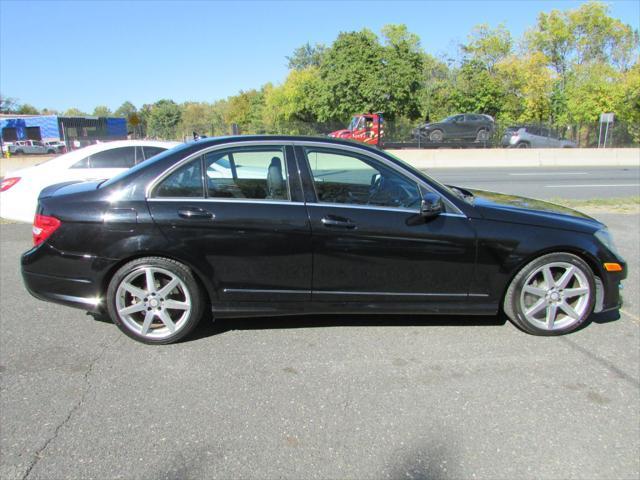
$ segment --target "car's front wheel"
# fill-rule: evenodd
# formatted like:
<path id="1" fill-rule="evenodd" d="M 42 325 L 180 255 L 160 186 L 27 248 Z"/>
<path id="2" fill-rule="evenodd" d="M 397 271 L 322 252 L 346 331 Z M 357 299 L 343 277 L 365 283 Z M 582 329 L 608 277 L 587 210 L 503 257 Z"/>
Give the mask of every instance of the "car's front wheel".
<path id="1" fill-rule="evenodd" d="M 505 313 L 513 323 L 526 332 L 537 335 L 559 335 L 571 332 L 586 324 L 593 310 L 595 301 L 595 281 L 593 272 L 581 258 L 569 253 L 552 253 L 540 257 L 527 264 L 513 279 L 506 293 L 503 307 Z"/>
<path id="2" fill-rule="evenodd" d="M 476 137 L 476 141 L 479 142 L 484 142 L 488 141 L 490 134 L 489 136 L 489 131 L 485 129 L 480 129 L 477 133 Z"/>
<path id="3" fill-rule="evenodd" d="M 166 344 L 176 342 L 191 332 L 199 322 L 205 311 L 205 297 L 191 271 L 184 265 L 176 261 L 160 257 L 147 257 L 134 260 L 121 267 L 113 276 L 107 289 L 107 306 L 110 317 L 125 334 L 138 341 L 150 344 Z"/>
<path id="4" fill-rule="evenodd" d="M 433 130 L 429 135 L 429 140 L 436 143 L 441 142 L 443 141 L 444 135 L 442 130 Z"/>

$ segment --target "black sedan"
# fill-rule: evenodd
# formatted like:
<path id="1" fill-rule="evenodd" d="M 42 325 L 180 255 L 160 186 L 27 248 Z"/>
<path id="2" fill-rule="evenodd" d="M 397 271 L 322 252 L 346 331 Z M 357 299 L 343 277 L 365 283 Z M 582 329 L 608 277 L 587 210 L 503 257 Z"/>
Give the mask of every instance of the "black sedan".
<path id="1" fill-rule="evenodd" d="M 540 201 L 444 186 L 385 152 L 360 144 L 323 138 L 246 136 L 200 140 L 171 149 L 108 181 L 56 185 L 42 190 L 33 229 L 34 247 L 22 256 L 23 277 L 29 292 L 41 299 L 108 314 L 120 329 L 131 338 L 147 343 L 173 343 L 188 334 L 203 316 L 236 317 L 322 313 L 495 315 L 503 312 L 519 327 L 530 334 L 553 335 L 571 332 L 588 323 L 591 313 L 620 307 L 619 283 L 626 277 L 626 264 L 616 251 L 605 225 L 580 213 Z"/>

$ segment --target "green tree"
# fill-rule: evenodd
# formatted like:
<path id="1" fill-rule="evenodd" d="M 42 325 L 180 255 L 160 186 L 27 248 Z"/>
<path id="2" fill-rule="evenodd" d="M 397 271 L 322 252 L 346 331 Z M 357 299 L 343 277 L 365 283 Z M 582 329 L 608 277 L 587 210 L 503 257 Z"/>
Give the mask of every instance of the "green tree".
<path id="1" fill-rule="evenodd" d="M 465 60 L 471 60 L 479 62 L 486 66 L 489 72 L 493 72 L 496 65 L 512 53 L 513 45 L 513 41 L 510 33 L 503 23 L 494 29 L 486 24 L 481 24 L 476 26 L 468 37 L 467 43 L 460 46 L 464 56 Z"/>
<path id="2" fill-rule="evenodd" d="M 304 134 L 313 133 L 313 125 L 316 121 L 317 99 L 317 93 L 319 89 L 319 70 L 316 66 L 300 70 L 292 70 L 283 84 L 275 87 L 270 86 L 264 90 L 265 100 L 263 115 L 265 127 L 270 133 Z"/>
<path id="3" fill-rule="evenodd" d="M 229 125 L 234 123 L 238 125 L 241 133 L 246 134 L 258 134 L 265 133 L 265 129 L 263 120 L 264 98 L 264 86 L 262 91 L 255 90 L 243 91 L 239 94 L 228 99 L 228 107 L 226 120 Z"/>
<path id="4" fill-rule="evenodd" d="M 17 99 L 0 95 L 0 113 L 13 113 L 18 109 Z"/>
<path id="5" fill-rule="evenodd" d="M 593 123 L 597 122 L 601 113 L 614 111 L 618 105 L 617 100 L 619 94 L 622 75 L 611 66 L 603 63 L 589 63 L 575 68 L 569 78 L 566 85 L 567 95 L 567 107 L 570 120 L 579 123 Z"/>
<path id="6" fill-rule="evenodd" d="M 548 57 L 551 66 L 556 70 L 562 82 L 566 81 L 567 76 L 573 65 L 594 62 L 607 63 L 619 68 L 626 68 L 638 46 L 638 32 L 633 30 L 631 26 L 625 24 L 609 15 L 609 7 L 604 3 L 590 1 L 573 10 L 563 11 L 554 10 L 549 13 L 540 13 L 536 26 L 527 32 L 525 47 L 530 51 L 539 51 Z"/>
<path id="7" fill-rule="evenodd" d="M 320 66 L 324 54 L 326 50 L 326 46 L 318 43 L 312 46 L 309 42 L 295 49 L 292 55 L 286 57 L 288 64 L 288 68 L 291 70 L 303 70 L 310 67 L 316 67 Z"/>
<path id="8" fill-rule="evenodd" d="M 630 135 L 635 143 L 640 143 L 640 60 L 638 60 L 630 69 L 624 73 L 619 86 L 616 111 L 619 117 L 626 125 Z"/>
<path id="9" fill-rule="evenodd" d="M 506 94 L 504 86 L 500 79 L 490 73 L 487 66 L 476 60 L 464 62 L 457 74 L 450 96 L 450 103 L 455 112 L 472 112 L 489 114 L 495 117 L 501 112 Z"/>
<path id="10" fill-rule="evenodd" d="M 68 109 L 64 112 L 63 116 L 68 117 L 78 117 L 87 116 L 87 114 L 78 109 L 74 107 Z"/>
<path id="11" fill-rule="evenodd" d="M 446 63 L 428 54 L 424 54 L 423 58 L 422 84 L 418 94 L 419 103 L 421 112 L 426 121 L 433 121 L 444 117 L 451 113 L 449 96 L 454 82 L 454 74 Z"/>
<path id="12" fill-rule="evenodd" d="M 524 56 L 511 56 L 498 63 L 496 67 L 498 76 L 505 88 L 505 95 L 499 119 L 505 122 L 516 122 L 520 123 L 533 122 L 548 122 L 552 115 L 552 98 L 554 86 L 554 80 L 553 73 L 547 65 L 547 58 L 539 52 Z"/>
<path id="13" fill-rule="evenodd" d="M 406 25 L 385 25 L 382 29 L 385 46 L 383 52 L 383 85 L 386 101 L 384 107 L 385 112 L 389 118 L 404 116 L 413 119 L 420 117 L 420 101 L 418 93 L 422 86 L 421 77 L 424 68 L 423 57 L 418 36 L 407 31 Z"/>
<path id="14" fill-rule="evenodd" d="M 31 115 L 36 115 L 40 113 L 38 109 L 33 106 L 29 104 L 23 104 L 18 108 L 17 112 L 18 114 Z"/>
<path id="15" fill-rule="evenodd" d="M 136 108 L 130 101 L 126 101 L 115 110 L 114 116 L 119 117 L 129 118 L 133 114 L 138 112 Z"/>
<path id="16" fill-rule="evenodd" d="M 147 122 L 148 135 L 163 139 L 174 139 L 178 138 L 178 128 L 181 118 L 181 112 L 180 108 L 174 101 L 167 99 L 163 99 L 154 103 L 150 109 Z"/>
<path id="17" fill-rule="evenodd" d="M 93 116 L 104 117 L 110 117 L 112 114 L 111 110 L 106 106 L 102 105 L 94 107 Z"/>
<path id="18" fill-rule="evenodd" d="M 181 119 L 180 130 L 184 136 L 191 136 L 195 132 L 201 135 L 211 135 L 213 129 L 212 125 L 213 121 L 212 115 L 213 113 L 212 106 L 205 102 L 186 102 L 181 105 Z"/>

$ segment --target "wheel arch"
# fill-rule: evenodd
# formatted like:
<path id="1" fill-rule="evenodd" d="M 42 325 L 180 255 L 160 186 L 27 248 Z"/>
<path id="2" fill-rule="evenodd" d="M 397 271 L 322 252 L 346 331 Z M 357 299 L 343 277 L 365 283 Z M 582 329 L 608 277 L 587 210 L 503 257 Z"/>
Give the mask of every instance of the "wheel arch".
<path id="1" fill-rule="evenodd" d="M 212 283 L 202 271 L 194 266 L 191 262 L 179 256 L 168 254 L 166 252 L 148 251 L 140 252 L 120 260 L 112 266 L 109 269 L 105 274 L 100 285 L 100 297 L 105 298 L 109 283 L 115 274 L 121 267 L 130 262 L 141 258 L 152 257 L 159 257 L 164 258 L 178 262 L 186 266 L 193 274 L 196 281 L 206 295 L 206 300 L 209 306 L 213 305 L 214 301 L 217 297 L 215 289 Z"/>
<path id="2" fill-rule="evenodd" d="M 556 253 L 566 253 L 574 255 L 584 261 L 592 271 L 594 275 L 601 283 L 605 277 L 602 267 L 594 255 L 586 250 L 572 246 L 562 245 L 564 246 L 558 246 L 545 248 L 532 253 L 523 258 L 511 271 L 503 287 L 499 304 L 500 310 L 503 310 L 505 297 L 510 286 L 517 274 L 527 265 L 531 262 L 545 255 Z"/>

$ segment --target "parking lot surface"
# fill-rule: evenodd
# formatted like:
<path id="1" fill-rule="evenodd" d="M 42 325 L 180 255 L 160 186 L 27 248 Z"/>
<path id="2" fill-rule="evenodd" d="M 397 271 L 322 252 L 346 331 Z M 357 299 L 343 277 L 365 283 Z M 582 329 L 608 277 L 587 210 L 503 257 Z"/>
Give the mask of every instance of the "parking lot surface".
<path id="1" fill-rule="evenodd" d="M 144 346 L 125 337 L 112 324 L 94 319 L 81 311 L 41 302 L 27 295 L 19 275 L 19 254 L 30 247 L 29 225 L 0 225 L 0 424 L 0 479 L 75 478 L 183 478 L 389 478 L 393 479 L 514 478 L 639 478 L 640 470 L 639 246 L 640 215 L 597 214 L 611 227 L 620 250 L 629 262 L 630 274 L 624 288 L 625 305 L 619 315 L 600 315 L 589 327 L 563 338 L 529 337 L 498 318 L 347 316 L 236 320 L 201 325 L 189 340 L 172 346 Z"/>

